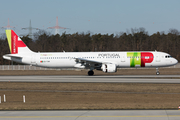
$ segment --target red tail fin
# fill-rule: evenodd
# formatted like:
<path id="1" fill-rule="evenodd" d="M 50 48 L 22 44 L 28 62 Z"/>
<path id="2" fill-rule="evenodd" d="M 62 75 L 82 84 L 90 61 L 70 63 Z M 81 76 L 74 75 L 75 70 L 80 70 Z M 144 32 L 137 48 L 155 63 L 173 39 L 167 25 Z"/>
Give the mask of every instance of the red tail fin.
<path id="1" fill-rule="evenodd" d="M 13 54 L 18 54 L 20 52 L 27 52 L 27 50 L 29 50 L 22 40 L 21 40 L 13 30 L 6 30 L 6 33 L 8 41 L 9 47 L 12 55 Z M 22 49 L 23 48 L 25 49 Z"/>

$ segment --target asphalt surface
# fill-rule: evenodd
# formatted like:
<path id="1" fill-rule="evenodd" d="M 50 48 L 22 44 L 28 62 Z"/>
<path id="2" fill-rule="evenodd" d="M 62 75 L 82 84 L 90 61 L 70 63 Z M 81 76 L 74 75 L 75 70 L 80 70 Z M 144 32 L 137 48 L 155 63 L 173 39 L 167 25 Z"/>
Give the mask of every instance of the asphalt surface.
<path id="1" fill-rule="evenodd" d="M 130 120 L 145 120 L 143 119 L 150 120 L 179 120 L 180 118 L 180 110 L 97 110 L 99 111 L 93 110 L 84 110 L 80 111 L 76 110 L 71 110 L 69 111 L 0 111 L 0 120 L 53 120 L 103 120 L 110 120 L 108 119 L 115 120 L 125 120 L 123 119 Z M 101 82 L 105 82 L 129 83 L 180 83 L 180 75 L 118 75 L 116 76 L 1 76 L 0 78 L 0 82 Z"/>
<path id="2" fill-rule="evenodd" d="M 180 75 L 116 75 L 114 76 L 1 76 L 0 78 L 0 82 L 88 82 L 94 82 L 111 83 L 180 83 Z"/>
<path id="3" fill-rule="evenodd" d="M 179 120 L 180 118 L 180 110 L 97 110 L 86 110 L 80 111 L 76 110 L 78 111 L 0 111 L 0 120 L 43 120 L 122 120 L 146 120 Z"/>

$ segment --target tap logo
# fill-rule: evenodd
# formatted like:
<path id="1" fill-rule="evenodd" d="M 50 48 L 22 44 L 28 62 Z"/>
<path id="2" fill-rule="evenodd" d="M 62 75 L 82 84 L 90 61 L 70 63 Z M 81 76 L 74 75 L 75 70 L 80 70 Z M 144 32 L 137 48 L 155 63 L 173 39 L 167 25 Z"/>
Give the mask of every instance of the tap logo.
<path id="1" fill-rule="evenodd" d="M 150 52 L 128 52 L 127 55 L 128 58 L 130 58 L 130 67 L 137 67 L 135 66 L 145 67 L 145 63 L 151 63 L 153 61 L 154 57 L 152 53 Z"/>

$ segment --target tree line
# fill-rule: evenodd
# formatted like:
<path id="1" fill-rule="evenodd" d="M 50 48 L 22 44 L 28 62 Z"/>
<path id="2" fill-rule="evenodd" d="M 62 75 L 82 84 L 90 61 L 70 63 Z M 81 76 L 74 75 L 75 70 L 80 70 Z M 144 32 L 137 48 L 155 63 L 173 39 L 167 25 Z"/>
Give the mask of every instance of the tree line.
<path id="1" fill-rule="evenodd" d="M 180 33 L 178 30 L 174 29 L 170 29 L 166 35 L 164 32 L 158 32 L 148 36 L 148 32 L 144 29 L 146 28 L 140 28 L 138 29 L 132 29 L 126 32 L 122 32 L 118 34 L 114 35 L 115 34 L 100 34 L 82 33 L 66 34 L 66 32 L 62 33 L 62 35 L 57 34 L 53 35 L 45 31 L 39 31 L 35 33 L 34 34 L 34 38 L 32 39 L 28 36 L 24 36 L 20 38 L 24 41 L 24 42 L 32 51 L 37 52 L 60 52 L 64 51 L 69 52 L 80 52 L 101 51 L 156 51 L 161 51 L 166 52 L 180 61 Z M 9 54 L 10 52 L 8 44 L 8 43 L 5 37 L 1 37 L 0 40 L 0 65 L 7 65 L 11 64 L 11 62 L 3 59 L 2 55 Z"/>

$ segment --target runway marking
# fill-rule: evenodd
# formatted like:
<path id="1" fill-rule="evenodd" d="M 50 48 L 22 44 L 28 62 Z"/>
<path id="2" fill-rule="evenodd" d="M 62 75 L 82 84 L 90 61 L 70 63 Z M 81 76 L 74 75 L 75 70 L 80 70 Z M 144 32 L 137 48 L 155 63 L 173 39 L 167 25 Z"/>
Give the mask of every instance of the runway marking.
<path id="1" fill-rule="evenodd" d="M 158 115 L 152 116 L 154 115 L 150 116 L 0 116 L 0 118 L 66 118 L 70 117 L 73 118 L 73 117 L 77 118 L 78 117 L 79 118 L 80 117 L 84 118 L 82 117 L 86 118 L 84 117 L 91 117 L 89 118 L 96 117 L 94 118 L 98 117 L 96 118 L 101 117 L 109 117 L 107 118 L 114 117 L 131 117 L 129 118 L 134 117 L 138 117 L 136 118 L 141 117 L 139 118 L 146 117 L 180 117 L 180 115 Z"/>

